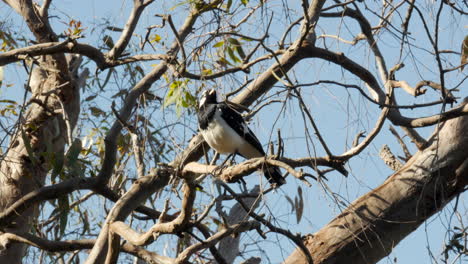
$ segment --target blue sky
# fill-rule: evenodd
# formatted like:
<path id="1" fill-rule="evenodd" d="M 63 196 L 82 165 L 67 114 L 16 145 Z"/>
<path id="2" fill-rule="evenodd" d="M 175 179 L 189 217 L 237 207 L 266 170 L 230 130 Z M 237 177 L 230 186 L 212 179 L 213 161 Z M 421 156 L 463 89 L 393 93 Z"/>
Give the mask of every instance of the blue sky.
<path id="1" fill-rule="evenodd" d="M 356 133 L 372 129 L 380 109 L 367 101 L 355 90 L 348 90 L 334 86 L 321 85 L 302 89 L 303 95 L 324 137 L 333 153 L 338 154 L 348 149 Z M 289 177 L 287 185 L 265 197 L 262 212 L 273 212 L 277 224 L 294 232 L 308 233 L 317 231 L 342 210 L 324 187 L 314 182 L 310 188 Z M 361 155 L 352 159 L 349 164 L 350 175 L 347 179 L 336 173 L 329 174 L 327 185 L 345 202 L 350 202 L 379 185 L 392 173 L 379 158 L 378 154 L 382 144 L 388 144 L 395 153 L 402 155 L 401 150 L 395 139 L 388 131 L 389 122 L 387 120 L 381 133 Z M 280 128 L 286 144 L 286 156 L 293 158 L 311 154 L 320 156 L 325 153 L 315 137 L 306 145 L 304 141 L 304 129 L 300 112 L 296 105 L 287 104 L 284 112 L 279 112 L 280 104 L 273 104 L 266 107 L 253 118 L 250 125 L 262 142 L 276 139 L 276 129 Z M 92 28 L 103 24 L 105 20 L 118 27 L 123 27 L 132 6 L 132 1 L 53 1 L 54 16 L 53 25 L 57 32 L 63 31 L 71 19 L 80 20 L 86 28 L 82 42 L 94 44 L 104 36 L 98 30 L 91 32 Z M 429 249 L 439 261 L 448 225 L 458 224 L 452 213 L 453 201 L 445 210 L 433 217 L 400 243 L 391 254 L 379 263 L 393 263 L 394 259 L 401 264 L 433 262 L 428 253 Z M 438 81 L 434 61 L 422 47 L 427 46 L 427 40 L 418 22 L 411 26 L 411 37 L 421 42 L 420 46 L 413 47 L 410 53 L 404 53 L 400 58 L 398 41 L 387 34 L 382 34 L 379 46 L 385 56 L 388 69 L 402 59 L 407 66 L 397 74 L 399 79 L 408 81 L 412 85 L 423 79 Z M 344 82 L 356 83 L 364 87 L 356 78 L 325 61 L 309 60 L 300 63 L 291 76 L 300 83 L 307 83 L 323 79 L 338 79 Z M 446 12 L 441 26 L 440 49 L 452 49 L 458 51 L 463 38 L 467 33 L 468 19 L 464 17 L 457 19 Z M 143 34 L 145 26 L 161 22 L 152 15 L 170 12 L 177 27 L 184 18 L 185 11 L 183 7 L 175 7 L 174 2 L 161 4 L 157 0 L 143 14 L 137 33 Z M 376 74 L 373 55 L 365 51 L 367 43 L 361 42 L 354 47 L 327 39 L 327 48 L 343 52 Z M 288 256 L 295 245 L 271 233 L 263 247 L 272 263 L 277 263 L 283 258 Z M 13 87 L 1 89 L 1 97 L 18 100 L 23 96 L 22 83 L 15 80 L 24 79 L 24 70 L 19 65 L 6 67 L 5 83 L 15 83 Z M 185 112 L 180 118 L 167 110 L 163 122 L 180 122 L 190 128 L 175 130 L 172 138 L 182 144 L 188 141 L 196 129 L 196 117 Z M 360 32 L 355 22 L 344 23 L 320 18 L 319 32 L 323 34 L 338 34 L 343 38 L 350 40 L 352 34 Z M 288 22 L 280 19 L 285 3 L 273 1 L 266 12 L 275 12 L 275 17 L 271 33 L 271 45 L 280 37 Z M 296 216 L 290 213 L 291 208 L 285 197 L 295 198 L 298 186 L 303 189 L 305 206 L 302 222 L 296 224 Z M 396 95 L 400 104 L 424 103 L 439 99 L 437 93 L 429 90 L 422 98 L 413 98 L 398 89 Z M 205 84 L 228 92 L 241 85 L 233 78 L 227 78 Z M 25 25 L 4 4 L 0 4 L 0 9 L 5 19 L 13 21 L 18 30 L 26 30 Z M 440 107 L 401 111 L 408 116 L 423 116 L 439 113 Z M 291 9 L 291 20 L 296 19 L 301 12 L 300 1 L 291 1 L 286 3 Z M 447 75 L 447 87 L 453 87 L 461 75 L 458 71 Z M 466 193 L 460 197 L 458 209 L 466 218 Z M 243 243 L 253 243 L 260 238 L 252 232 L 243 236 Z M 260 179 L 265 184 L 261 175 L 257 174 L 248 178 L 247 186 L 254 186 Z M 97 98 L 100 105 L 109 105 L 111 100 L 105 96 L 112 91 L 107 91 Z M 447 55 L 448 60 L 455 66 L 459 61 L 459 56 Z M 161 32 L 162 40 L 172 39 L 171 32 Z M 278 84 L 268 95 L 282 92 L 283 88 Z M 433 128 L 419 130 L 423 136 L 429 136 Z M 114 91 L 120 87 L 116 80 L 108 89 Z M 161 84 L 155 84 L 155 90 L 160 91 L 166 88 Z M 140 64 L 145 71 L 151 68 L 151 64 Z M 427 3 L 428 14 L 433 14 L 431 4 Z M 463 98 L 467 94 L 463 90 L 456 95 Z M 248 35 L 260 34 L 251 28 Z M 164 51 L 163 47 L 158 45 L 156 53 Z M 279 251 L 275 244 L 279 240 L 282 244 Z M 416 149 L 405 139 L 413 153 Z M 378 20 L 374 17 L 371 23 L 376 24 Z M 200 85 L 194 82 L 192 88 Z M 248 77 L 256 77 L 254 72 Z M 94 68 L 91 62 L 87 67 Z M 200 203 L 207 201 L 200 198 Z"/>

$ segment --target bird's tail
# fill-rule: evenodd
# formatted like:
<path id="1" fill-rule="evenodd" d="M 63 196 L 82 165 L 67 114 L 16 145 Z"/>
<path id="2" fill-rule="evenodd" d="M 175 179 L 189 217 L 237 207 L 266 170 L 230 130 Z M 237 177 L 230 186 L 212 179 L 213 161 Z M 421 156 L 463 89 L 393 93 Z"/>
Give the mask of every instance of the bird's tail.
<path id="1" fill-rule="evenodd" d="M 286 183 L 286 182 L 280 171 L 277 167 L 271 166 L 266 166 L 268 167 L 264 169 L 264 174 L 266 178 L 269 182 L 271 184 L 275 184 L 277 188 L 278 187 Z"/>

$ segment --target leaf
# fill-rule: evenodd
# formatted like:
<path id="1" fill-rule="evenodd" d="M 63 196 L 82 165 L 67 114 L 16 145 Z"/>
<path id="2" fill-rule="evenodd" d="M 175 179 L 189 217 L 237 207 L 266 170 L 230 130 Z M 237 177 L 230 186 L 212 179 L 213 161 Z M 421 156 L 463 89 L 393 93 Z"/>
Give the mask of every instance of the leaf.
<path id="1" fill-rule="evenodd" d="M 89 96 L 86 98 L 85 97 L 85 101 L 90 101 L 96 98 L 97 96 L 97 94 Z"/>
<path id="2" fill-rule="evenodd" d="M 240 46 L 240 44 L 238 40 L 234 38 L 229 37 L 228 39 L 227 39 L 229 43 L 235 46 Z"/>
<path id="3" fill-rule="evenodd" d="M 234 49 L 239 55 L 243 60 L 246 56 L 245 53 L 242 48 L 242 45 L 237 39 L 233 38 L 228 38 L 229 43 L 232 44 L 232 45 Z"/>
<path id="4" fill-rule="evenodd" d="M 463 64 L 468 63 L 468 35 L 467 35 L 464 40 L 462 44 L 461 53 L 461 65 L 463 65 L 461 68 L 461 72 L 462 70 L 463 72 L 464 66 Z M 1 78 L 0 80 L 1 82 Z"/>
<path id="5" fill-rule="evenodd" d="M 224 41 L 220 41 L 216 43 L 212 46 L 216 48 L 219 47 L 220 47 L 224 45 Z"/>
<path id="6" fill-rule="evenodd" d="M 210 75 L 214 72 L 210 69 L 203 69 L 202 71 L 202 75 L 207 76 L 205 75 Z"/>
<path id="7" fill-rule="evenodd" d="M 176 103 L 177 99 L 180 94 L 180 81 L 175 81 L 171 83 L 169 88 L 170 88 L 168 93 L 165 98 L 163 106 L 165 108 L 170 105 Z"/>
<path id="8" fill-rule="evenodd" d="M 108 30 L 118 32 L 122 32 L 123 30 L 124 29 L 117 27 L 113 26 L 109 26 L 105 28 Z"/>
<path id="9" fill-rule="evenodd" d="M 75 164 L 82 149 L 82 143 L 80 139 L 76 138 L 73 142 L 72 144 L 67 151 L 66 156 L 67 164 L 68 166 L 72 166 Z"/>
<path id="10" fill-rule="evenodd" d="M 104 111 L 97 107 L 95 107 L 93 106 L 89 108 L 91 112 L 92 115 L 96 117 L 103 116 L 105 116 L 105 112 Z"/>
<path id="11" fill-rule="evenodd" d="M 111 36 L 107 35 L 106 34 L 103 38 L 103 41 L 106 46 L 110 49 L 112 49 L 114 46 L 115 45 L 113 40 Z"/>
<path id="12" fill-rule="evenodd" d="M 226 49 L 229 56 L 231 60 L 237 63 L 240 63 L 241 62 L 239 58 L 236 56 L 235 55 L 231 47 L 227 47 L 227 49 Z"/>
<path id="13" fill-rule="evenodd" d="M 144 70 L 139 66 L 137 65 L 134 69 L 139 73 L 140 73 L 142 77 L 145 76 Z"/>
<path id="14" fill-rule="evenodd" d="M 4 99 L 2 100 L 0 100 L 0 103 L 6 103 L 10 104 L 17 105 L 17 102 L 12 100 Z"/>
<path id="15" fill-rule="evenodd" d="M 60 211 L 59 216 L 60 221 L 59 223 L 60 229 L 60 233 L 59 231 L 60 236 L 63 236 L 67 225 L 68 220 L 69 206 L 68 196 L 64 196 L 66 197 L 60 197 L 58 200 L 58 207 Z"/>
<path id="16" fill-rule="evenodd" d="M 249 0 L 241 0 L 241 2 L 244 6 L 248 6 L 247 5 L 249 2 Z"/>
<path id="17" fill-rule="evenodd" d="M 62 171 L 64 163 L 64 155 L 63 151 L 57 151 L 59 152 L 54 152 L 53 159 L 51 160 L 52 168 L 51 179 L 52 183 L 55 183 L 55 179 Z"/>
<path id="18" fill-rule="evenodd" d="M 160 43 L 160 42 L 162 38 L 160 35 L 156 34 L 151 38 L 150 42 L 153 43 Z"/>
<path id="19" fill-rule="evenodd" d="M 104 82 L 105 83 L 101 85 L 99 81 L 99 77 L 98 79 L 97 77 L 98 85 L 101 90 L 102 91 L 107 84 L 110 79 L 111 75 L 114 71 L 115 70 L 111 68 L 110 70 L 109 68 L 108 74 L 107 72 L 106 78 Z"/>
<path id="20" fill-rule="evenodd" d="M 291 213 L 294 212 L 294 208 L 295 208 L 293 200 L 287 195 L 285 195 L 286 200 L 290 203 L 291 207 Z"/>
<path id="21" fill-rule="evenodd" d="M 304 205 L 304 201 L 303 199 L 302 190 L 300 186 L 298 188 L 298 200 L 296 197 L 295 201 L 296 217 L 297 222 L 298 224 L 301 220 L 303 213 Z"/>

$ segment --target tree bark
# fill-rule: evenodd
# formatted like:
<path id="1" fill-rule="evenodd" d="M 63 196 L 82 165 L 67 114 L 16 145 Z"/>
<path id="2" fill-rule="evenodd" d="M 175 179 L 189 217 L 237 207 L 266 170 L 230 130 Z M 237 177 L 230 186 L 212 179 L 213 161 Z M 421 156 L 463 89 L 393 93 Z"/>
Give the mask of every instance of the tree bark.
<path id="1" fill-rule="evenodd" d="M 314 264 L 347 263 L 375 263 L 390 253 L 395 245 L 416 229 L 431 216 L 439 211 L 450 201 L 465 190 L 468 180 L 468 162 L 466 149 L 468 148 L 468 117 L 464 116 L 441 123 L 429 141 L 429 147 L 416 153 L 401 169 L 389 177 L 382 185 L 354 201 L 348 208 L 315 234 L 310 234 L 305 237 L 304 242 L 313 257 Z M 295 263 L 307 263 L 306 258 L 300 250 L 296 249 L 285 261 L 284 264 Z M 466 98 L 463 104 L 468 102 Z"/>
<path id="2" fill-rule="evenodd" d="M 69 67 L 73 60 L 67 61 L 64 54 L 57 54 L 34 58 L 36 65 L 33 69 L 29 85 L 32 93 L 31 98 L 14 135 L 11 137 L 9 146 L 0 163 L 0 211 L 4 210 L 21 197 L 30 192 L 41 187 L 44 183 L 45 178 L 52 165 L 51 160 L 57 157 L 56 153 L 63 153 L 65 145 L 70 137 L 69 133 L 75 127 L 80 110 L 79 99 L 79 90 L 76 84 L 76 80 L 69 71 Z M 38 10 L 31 1 L 12 1 L 7 1 L 25 20 L 37 41 L 42 43 L 56 40 L 55 35 L 50 28 L 48 21 L 45 17 L 40 17 Z M 35 205 L 19 215 L 13 223 L 3 231 L 10 232 L 27 232 L 31 229 L 32 223 L 39 213 Z M 20 263 L 25 250 L 25 244 L 16 243 L 0 254 L 0 263 Z"/>

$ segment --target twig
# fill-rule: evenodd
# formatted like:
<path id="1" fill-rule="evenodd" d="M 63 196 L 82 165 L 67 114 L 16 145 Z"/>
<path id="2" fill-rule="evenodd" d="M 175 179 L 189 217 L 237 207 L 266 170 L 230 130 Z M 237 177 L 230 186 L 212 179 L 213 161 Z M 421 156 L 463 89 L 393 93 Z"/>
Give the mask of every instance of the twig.
<path id="1" fill-rule="evenodd" d="M 393 126 L 390 125 L 389 129 L 391 133 L 395 136 L 398 142 L 402 148 L 403 151 L 405 155 L 406 160 L 410 160 L 408 159 L 412 156 L 407 147 L 405 143 L 401 138 L 398 133 Z"/>

